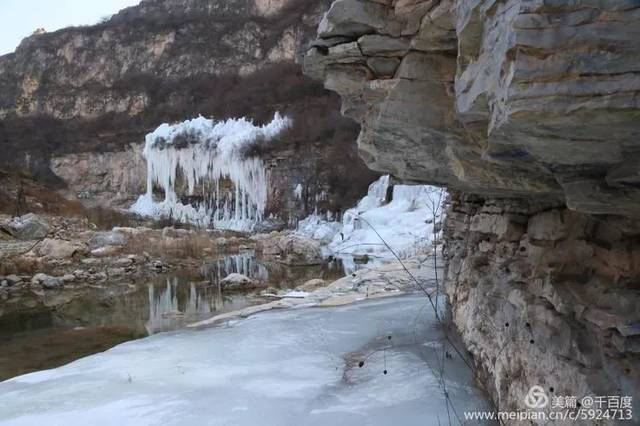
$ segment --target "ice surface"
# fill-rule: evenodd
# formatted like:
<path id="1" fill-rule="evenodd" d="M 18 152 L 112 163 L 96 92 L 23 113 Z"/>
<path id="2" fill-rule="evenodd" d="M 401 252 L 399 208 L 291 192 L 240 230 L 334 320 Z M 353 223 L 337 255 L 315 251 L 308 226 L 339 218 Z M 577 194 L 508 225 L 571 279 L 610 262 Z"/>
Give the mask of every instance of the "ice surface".
<path id="1" fill-rule="evenodd" d="M 444 196 L 444 192 L 439 188 L 423 185 L 393 185 L 391 202 L 386 201 L 390 178 L 386 175 L 370 185 L 367 195 L 353 208 L 345 212 L 341 223 L 329 221 L 318 215 L 312 215 L 299 223 L 297 232 L 328 244 L 329 251 L 344 260 L 348 270 L 354 256 L 366 255 L 376 260 L 375 264 L 394 259 L 394 254 L 384 245 L 383 239 L 400 258 L 405 258 L 431 247 L 434 239 L 434 218 L 436 223 L 442 220 Z"/>
<path id="2" fill-rule="evenodd" d="M 309 308 L 263 313 L 222 327 L 160 334 L 123 344 L 103 353 L 84 358 L 64 367 L 18 377 L 0 384 L 0 424 L 5 425 L 266 425 L 427 425 L 448 424 L 445 400 L 436 373 L 444 342 L 424 298 L 420 296 L 402 296 L 335 308 Z M 453 407 L 461 417 L 464 410 L 486 409 L 485 399 L 472 385 L 471 375 L 460 359 L 445 360 L 445 376 Z M 357 364 L 362 358 L 367 360 L 361 369 Z M 458 424 L 453 413 L 453 424 Z"/>
<path id="3" fill-rule="evenodd" d="M 262 160 L 257 157 L 243 158 L 242 147 L 259 140 L 269 141 L 290 125 L 290 120 L 276 113 L 273 120 L 265 126 L 257 126 L 243 118 L 218 122 L 200 117 L 174 125 L 163 124 L 147 136 L 143 154 L 147 161 L 147 190 L 130 209 L 134 212 L 146 216 L 157 217 L 171 217 L 176 220 L 223 229 L 250 230 L 255 223 L 263 218 L 267 200 L 267 174 Z M 198 195 L 207 201 L 198 205 L 184 204 L 178 199 L 175 186 L 179 174 L 185 179 L 189 196 Z M 164 201 L 156 202 L 153 198 L 153 184 L 160 186 L 165 194 Z M 219 190 L 221 179 L 230 179 L 235 189 L 231 192 Z"/>

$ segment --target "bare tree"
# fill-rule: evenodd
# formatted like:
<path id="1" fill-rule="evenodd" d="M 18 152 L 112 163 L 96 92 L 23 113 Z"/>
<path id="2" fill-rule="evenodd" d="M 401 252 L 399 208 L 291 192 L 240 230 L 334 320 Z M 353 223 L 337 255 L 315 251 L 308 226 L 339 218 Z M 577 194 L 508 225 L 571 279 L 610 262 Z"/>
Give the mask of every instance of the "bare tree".
<path id="1" fill-rule="evenodd" d="M 433 256 L 432 254 L 434 268 L 436 288 L 435 297 L 435 315 L 439 317 L 438 302 L 440 287 L 438 272 L 438 260 L 437 251 L 441 241 L 439 237 L 442 225 L 441 223 L 443 216 L 444 202 L 447 194 L 445 189 L 431 186 L 429 186 L 424 189 L 427 193 L 427 198 L 426 205 L 430 218 L 426 220 L 430 220 L 432 225 L 432 242 Z"/>
<path id="2" fill-rule="evenodd" d="M 20 182 L 17 193 L 16 198 L 16 203 L 15 216 L 17 217 L 21 216 L 26 203 L 25 204 L 24 188 L 24 184 L 22 180 L 20 180 Z"/>

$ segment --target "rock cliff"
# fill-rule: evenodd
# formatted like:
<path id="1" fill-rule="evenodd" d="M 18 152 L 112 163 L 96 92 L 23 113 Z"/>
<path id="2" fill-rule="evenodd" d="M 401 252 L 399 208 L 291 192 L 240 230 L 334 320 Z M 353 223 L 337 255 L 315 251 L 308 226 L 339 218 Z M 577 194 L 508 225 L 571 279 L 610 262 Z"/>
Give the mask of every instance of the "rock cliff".
<path id="1" fill-rule="evenodd" d="M 325 81 L 325 86 L 343 97 L 343 112 L 363 124 L 358 144 L 367 163 L 376 170 L 393 172 L 398 177 L 441 184 L 475 193 L 499 196 L 535 196 L 566 201 L 570 208 L 589 213 L 640 216 L 638 132 L 640 78 L 637 67 L 640 48 L 636 42 L 639 30 L 639 4 L 634 1 L 473 1 L 373 1 L 343 0 L 334 3 L 319 27 L 319 39 L 305 57 L 306 73 Z M 402 154 L 412 150 L 412 157 Z"/>
<path id="2" fill-rule="evenodd" d="M 447 285 L 454 320 L 499 408 L 523 409 L 523 397 L 532 385 L 544 386 L 548 395 L 638 395 L 640 358 L 638 354 L 639 332 L 640 232 L 636 224 L 640 214 L 640 144 L 639 63 L 640 5 L 639 1 L 471 0 L 336 0 L 319 25 L 318 38 L 304 57 L 305 72 L 342 96 L 342 112 L 362 124 L 357 145 L 369 167 L 408 180 L 447 186 L 452 192 L 446 235 L 448 264 Z"/>
<path id="3" fill-rule="evenodd" d="M 287 140 L 263 154 L 272 171 L 273 187 L 280 190 L 273 202 L 272 211 L 285 211 L 298 218 L 314 210 L 316 196 L 325 190 L 329 195 L 322 209 L 336 210 L 350 206 L 376 176 L 367 170 L 350 141 L 357 136 L 357 126 L 340 116 L 337 97 L 303 74 L 296 63 L 315 34 L 315 28 L 330 4 L 329 0 L 144 0 L 140 5 L 125 9 L 97 25 L 62 29 L 57 32 L 36 34 L 24 40 L 14 53 L 0 57 L 0 145 L 7 155 L 0 156 L 0 167 L 28 171 L 43 181 L 66 189 L 66 195 L 75 195 L 89 203 L 125 206 L 140 194 L 145 184 L 145 165 L 139 155 L 145 135 L 162 123 L 181 121 L 201 114 L 219 119 L 246 116 L 264 124 L 277 111 L 293 117 L 296 127 Z M 292 191 L 299 183 L 303 186 L 309 202 L 304 204 L 295 199 Z M 353 171 L 359 178 L 347 184 Z"/>
<path id="4" fill-rule="evenodd" d="M 495 199 L 453 193 L 446 224 L 447 292 L 451 303 L 453 319 L 476 363 L 480 377 L 490 390 L 500 410 L 522 410 L 525 395 L 532 386 L 542 386 L 550 399 L 554 396 L 576 396 L 579 402 L 585 396 L 617 395 L 638 398 L 640 378 L 640 295 L 638 289 L 640 270 L 640 226 L 636 220 L 622 217 L 587 215 L 568 209 L 564 205 L 542 202 L 536 199 Z"/>

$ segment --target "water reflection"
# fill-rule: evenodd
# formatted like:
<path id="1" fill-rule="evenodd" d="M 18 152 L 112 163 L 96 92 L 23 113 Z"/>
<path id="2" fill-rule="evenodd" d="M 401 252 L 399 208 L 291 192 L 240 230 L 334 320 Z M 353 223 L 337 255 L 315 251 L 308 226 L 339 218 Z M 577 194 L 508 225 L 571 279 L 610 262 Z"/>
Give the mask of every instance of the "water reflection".
<path id="1" fill-rule="evenodd" d="M 0 380 L 33 371 L 59 366 L 84 356 L 105 350 L 119 343 L 159 332 L 173 330 L 220 313 L 241 309 L 259 301 L 241 293 L 221 293 L 219 282 L 230 273 L 239 273 L 263 282 L 265 287 L 292 288 L 312 279 L 321 278 L 329 281 L 343 276 L 344 270 L 339 262 L 307 267 L 290 267 L 277 263 L 261 261 L 251 250 L 207 262 L 199 268 L 179 271 L 145 282 L 108 282 L 98 286 L 86 286 L 46 292 L 42 295 L 27 292 L 14 300 L 5 303 L 0 310 Z"/>
<path id="2" fill-rule="evenodd" d="M 212 286 L 205 283 L 197 284 L 193 282 L 188 283 L 188 292 L 187 285 L 182 284 L 178 278 L 166 278 L 166 286 L 162 287 L 152 285 L 148 285 L 148 300 L 149 312 L 148 319 L 145 325 L 145 329 L 148 334 L 174 329 L 187 322 L 191 322 L 201 319 L 210 317 L 219 312 L 239 309 L 249 304 L 243 296 L 226 297 L 221 294 L 220 286 Z"/>
<path id="3" fill-rule="evenodd" d="M 253 279 L 268 282 L 270 276 L 268 267 L 256 257 L 255 252 L 251 251 L 246 251 L 238 254 L 229 255 L 215 261 L 206 263 L 202 266 L 201 271 L 202 276 L 211 283 L 217 284 L 228 275 L 232 273 L 239 273 Z"/>

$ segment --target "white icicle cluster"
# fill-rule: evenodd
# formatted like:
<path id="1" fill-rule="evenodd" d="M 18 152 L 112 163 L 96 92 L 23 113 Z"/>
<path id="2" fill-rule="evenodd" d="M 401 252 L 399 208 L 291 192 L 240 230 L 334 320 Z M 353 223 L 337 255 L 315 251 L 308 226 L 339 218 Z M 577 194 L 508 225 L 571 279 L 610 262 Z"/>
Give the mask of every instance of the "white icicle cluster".
<path id="1" fill-rule="evenodd" d="M 291 124 L 291 120 L 276 113 L 273 120 L 265 126 L 257 126 L 244 118 L 218 122 L 200 117 L 175 125 L 163 124 L 147 136 L 143 154 L 147 161 L 147 190 L 130 209 L 136 213 L 157 218 L 170 216 L 176 220 L 224 229 L 249 230 L 263 217 L 267 201 L 267 174 L 262 160 L 256 157 L 244 158 L 242 148 L 259 140 L 270 141 Z M 179 170 L 186 181 L 189 195 L 194 195 L 196 189 L 204 191 L 203 195 L 212 202 L 196 206 L 181 203 L 176 193 L 175 185 Z M 228 178 L 233 184 L 235 193 L 220 194 L 219 181 Z M 153 189 L 154 183 L 164 190 L 165 199 L 160 202 L 153 201 Z M 205 189 L 204 182 L 211 188 Z"/>
<path id="2" fill-rule="evenodd" d="M 298 223 L 297 233 L 313 238 L 326 245 L 326 252 L 342 259 L 344 267 L 350 272 L 358 267 L 354 262 L 354 256 L 367 255 L 371 260 L 368 266 L 374 266 L 395 259 L 395 255 L 390 251 L 386 244 L 402 259 L 433 248 L 433 243 L 439 231 L 434 234 L 435 223 L 441 223 L 444 217 L 444 202 L 446 194 L 442 189 L 426 185 L 393 185 L 389 175 L 384 175 L 370 185 L 366 196 L 360 200 L 356 206 L 343 213 L 341 223 L 317 214 L 313 214 Z M 390 200 L 387 200 L 389 189 L 392 185 Z"/>

